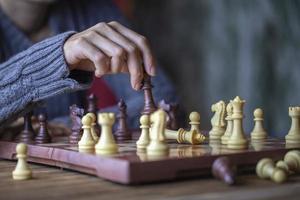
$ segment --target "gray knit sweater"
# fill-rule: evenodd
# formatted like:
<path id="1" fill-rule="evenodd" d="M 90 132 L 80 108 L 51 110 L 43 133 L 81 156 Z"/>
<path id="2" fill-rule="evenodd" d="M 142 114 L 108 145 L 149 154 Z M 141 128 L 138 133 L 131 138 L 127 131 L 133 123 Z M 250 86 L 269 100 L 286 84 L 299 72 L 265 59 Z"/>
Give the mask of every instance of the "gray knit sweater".
<path id="1" fill-rule="evenodd" d="M 87 1 L 81 0 L 60 0 L 50 10 L 48 22 L 51 29 L 55 36 L 33 45 L 30 40 L 18 29 L 0 9 L 0 119 L 0 127 L 36 106 L 38 102 L 43 101 L 46 106 L 46 111 L 50 119 L 68 114 L 68 109 L 71 104 L 76 103 L 82 106 L 83 99 L 85 98 L 82 92 L 78 91 L 86 88 L 91 82 L 92 74 L 79 71 L 73 71 L 70 73 L 64 59 L 63 50 L 63 44 L 68 37 L 76 31 L 81 31 L 101 21 L 110 21 L 115 20 L 126 24 L 126 21 L 116 7 L 109 0 L 91 0 Z M 127 104 L 129 117 L 129 123 L 131 127 L 138 127 L 139 122 L 138 118 L 143 105 L 143 93 L 134 91 L 131 87 L 128 75 L 120 74 L 116 75 L 103 76 L 103 79 L 114 93 L 117 98 L 123 98 Z M 173 102 L 177 100 L 173 87 L 162 71 L 158 68 L 158 75 L 153 79 L 153 83 L 156 87 L 153 91 L 154 97 L 157 101 L 163 99 Z M 117 106 L 113 106 L 102 111 L 108 111 L 117 112 Z"/>

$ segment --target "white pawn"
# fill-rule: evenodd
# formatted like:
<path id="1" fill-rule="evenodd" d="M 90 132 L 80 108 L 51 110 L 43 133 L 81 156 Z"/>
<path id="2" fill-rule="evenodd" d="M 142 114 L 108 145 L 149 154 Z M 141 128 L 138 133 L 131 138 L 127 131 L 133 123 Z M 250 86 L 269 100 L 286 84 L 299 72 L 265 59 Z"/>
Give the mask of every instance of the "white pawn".
<path id="1" fill-rule="evenodd" d="M 232 115 L 233 107 L 231 101 L 226 107 L 227 116 L 226 116 L 225 120 L 227 121 L 227 125 L 226 130 L 224 134 L 221 138 L 221 143 L 223 144 L 227 144 L 228 140 L 230 137 L 232 133 L 233 125 Z"/>
<path id="2" fill-rule="evenodd" d="M 92 118 L 91 129 L 91 131 L 92 137 L 95 142 L 96 143 L 97 143 L 99 138 L 96 132 L 96 115 L 93 113 L 89 113 L 86 115 Z"/>
<path id="3" fill-rule="evenodd" d="M 27 158 L 27 145 L 23 143 L 19 143 L 16 147 L 16 151 L 18 160 L 15 170 L 12 173 L 13 179 L 16 180 L 24 180 L 31 179 L 32 177 L 32 172 L 28 165 L 26 160 Z"/>
<path id="4" fill-rule="evenodd" d="M 254 121 L 255 123 L 253 131 L 251 133 L 251 139 L 254 140 L 263 140 L 267 138 L 267 133 L 264 129 L 263 124 L 263 113 L 262 109 L 258 108 L 256 109 L 255 110 L 253 114 L 254 116 Z"/>
<path id="5" fill-rule="evenodd" d="M 150 142 L 149 132 L 150 124 L 150 119 L 149 115 L 143 115 L 140 117 L 140 121 L 141 127 L 140 125 L 141 130 L 141 134 L 138 141 L 136 143 L 138 149 L 146 149 L 146 148 Z"/>
<path id="6" fill-rule="evenodd" d="M 78 143 L 79 152 L 85 152 L 89 153 L 94 151 L 94 148 L 95 142 L 92 136 L 91 129 L 92 119 L 89 115 L 85 115 L 82 119 L 82 124 L 83 134 L 79 142 Z"/>
<path id="7" fill-rule="evenodd" d="M 189 121 L 190 119 L 189 125 L 190 123 L 191 127 L 190 131 L 193 132 L 191 131 L 196 130 L 198 134 L 199 132 L 200 134 L 200 115 L 199 113 L 194 111 L 195 112 L 191 112 L 189 116 Z"/>
<path id="8" fill-rule="evenodd" d="M 299 144 L 300 142 L 300 107 L 289 107 L 289 116 L 290 116 L 292 120 L 291 127 L 288 133 L 285 138 L 286 139 L 286 143 L 294 143 Z"/>
<path id="9" fill-rule="evenodd" d="M 113 136 L 112 129 L 112 127 L 115 121 L 115 114 L 113 113 L 99 113 L 98 116 L 98 121 L 101 126 L 101 135 L 99 140 L 95 147 L 97 155 L 98 154 L 103 155 L 107 155 L 114 154 L 118 152 L 118 147 Z"/>
<path id="10" fill-rule="evenodd" d="M 147 147 L 147 155 L 157 157 L 168 155 L 169 151 L 169 148 L 166 142 L 165 130 L 166 128 L 166 118 L 167 114 L 162 110 L 160 109 L 151 114 L 150 119 L 151 125 L 152 123 L 150 134 L 150 143 Z"/>

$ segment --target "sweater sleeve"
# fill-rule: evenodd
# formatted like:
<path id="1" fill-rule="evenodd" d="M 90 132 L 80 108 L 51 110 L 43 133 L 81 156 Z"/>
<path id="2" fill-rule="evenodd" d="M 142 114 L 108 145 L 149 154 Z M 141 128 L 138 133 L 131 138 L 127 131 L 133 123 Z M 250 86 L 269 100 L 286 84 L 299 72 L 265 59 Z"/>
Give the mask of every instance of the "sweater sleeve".
<path id="1" fill-rule="evenodd" d="M 55 95 L 67 92 L 86 88 L 90 83 L 92 79 L 85 79 L 81 77 L 77 79 L 78 75 L 72 76 L 69 71 L 64 57 L 63 48 L 64 41 L 75 32 L 66 32 L 50 38 L 36 44 L 24 51 L 16 55 L 0 65 L 0 126 L 1 126 L 22 114 L 23 114 L 26 109 L 32 108 L 34 104 L 38 103 L 39 101 Z"/>

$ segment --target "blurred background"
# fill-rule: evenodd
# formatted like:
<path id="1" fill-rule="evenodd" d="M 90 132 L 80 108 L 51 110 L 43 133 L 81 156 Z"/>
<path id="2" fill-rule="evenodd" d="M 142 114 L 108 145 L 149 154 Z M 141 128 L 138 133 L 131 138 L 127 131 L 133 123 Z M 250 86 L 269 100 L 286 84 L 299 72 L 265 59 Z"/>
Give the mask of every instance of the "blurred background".
<path id="1" fill-rule="evenodd" d="M 217 0 L 137 0 L 135 1 L 119 1 L 127 16 L 133 23 L 134 29 L 142 33 L 148 37 L 162 67 L 173 81 L 181 98 L 183 106 L 188 113 L 195 110 L 201 112 L 201 123 L 202 129 L 211 129 L 210 120 L 213 114 L 210 109 L 211 105 L 220 100 L 228 101 L 238 95 L 246 100 L 244 127 L 248 134 L 253 127 L 253 110 L 259 106 L 265 111 L 265 126 L 272 135 L 284 136 L 290 128 L 290 119 L 288 115 L 288 107 L 300 104 L 300 7 L 300 1 L 292 0 L 254 0 L 250 1 L 228 0 L 221 1 Z"/>

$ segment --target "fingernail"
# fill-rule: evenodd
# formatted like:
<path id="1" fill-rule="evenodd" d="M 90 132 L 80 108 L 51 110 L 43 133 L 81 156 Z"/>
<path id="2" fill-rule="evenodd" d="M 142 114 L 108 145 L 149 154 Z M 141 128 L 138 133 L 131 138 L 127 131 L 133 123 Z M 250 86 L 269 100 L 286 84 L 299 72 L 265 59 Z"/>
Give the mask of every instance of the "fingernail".
<path id="1" fill-rule="evenodd" d="M 156 75 L 156 71 L 155 67 L 152 66 L 150 69 L 150 73 L 153 77 L 154 76 Z"/>
<path id="2" fill-rule="evenodd" d="M 136 90 L 140 90 L 141 86 L 141 84 L 140 83 L 136 83 L 134 86 L 135 91 Z"/>

